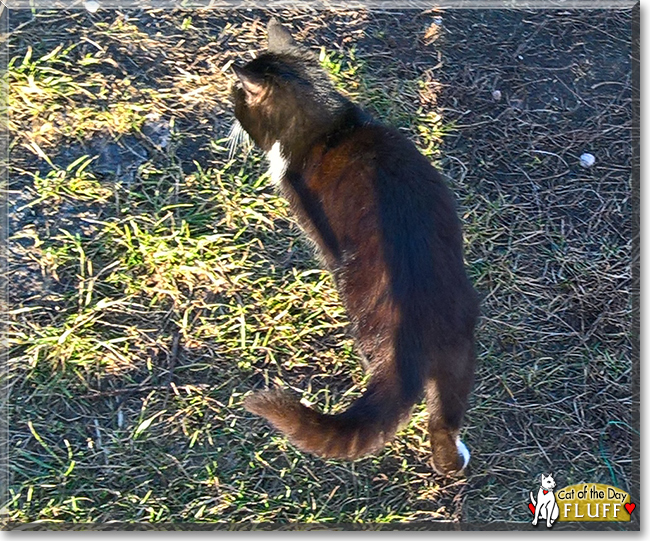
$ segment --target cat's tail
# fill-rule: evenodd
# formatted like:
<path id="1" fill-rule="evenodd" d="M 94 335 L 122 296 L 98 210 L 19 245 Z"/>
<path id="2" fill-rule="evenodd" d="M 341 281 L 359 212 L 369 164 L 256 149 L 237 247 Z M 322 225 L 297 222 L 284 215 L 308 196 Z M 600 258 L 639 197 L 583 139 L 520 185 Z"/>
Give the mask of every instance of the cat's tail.
<path id="1" fill-rule="evenodd" d="M 274 426 L 285 434 L 291 442 L 302 450 L 327 458 L 347 459 L 352 460 L 376 451 L 385 445 L 393 437 L 401 422 L 407 418 L 418 397 L 417 389 L 407 392 L 388 379 L 375 376 L 371 380 L 366 391 L 346 411 L 333 415 L 323 414 L 305 405 L 295 396 L 279 389 L 254 393 L 245 400 L 244 405 L 248 411 L 266 418 Z"/>
<path id="2" fill-rule="evenodd" d="M 534 506 L 536 506 L 537 505 L 533 495 L 533 492 L 530 492 L 530 496 L 531 502 L 533 505 Z"/>

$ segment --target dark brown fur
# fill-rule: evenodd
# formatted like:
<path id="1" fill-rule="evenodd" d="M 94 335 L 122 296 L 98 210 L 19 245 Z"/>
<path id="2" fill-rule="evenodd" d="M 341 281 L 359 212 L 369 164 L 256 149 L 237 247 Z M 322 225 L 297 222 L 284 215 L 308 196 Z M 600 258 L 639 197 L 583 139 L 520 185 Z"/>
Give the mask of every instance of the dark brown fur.
<path id="1" fill-rule="evenodd" d="M 270 22 L 269 51 L 236 72 L 241 82 L 234 92 L 237 118 L 256 143 L 267 153 L 275 141 L 279 141 L 289 163 L 280 186 L 306 233 L 315 241 L 333 275 L 355 331 L 358 345 L 373 375 L 364 394 L 343 413 L 328 416 L 305 406 L 283 390 L 256 392 L 245 401 L 247 409 L 266 418 L 301 449 L 326 457 L 354 459 L 377 450 L 393 437 L 400 423 L 407 420 L 413 405 L 425 395 L 429 414 L 429 429 L 435 468 L 442 472 L 457 471 L 462 465 L 455 442 L 466 408 L 474 372 L 474 329 L 478 313 L 478 299 L 465 274 L 462 251 L 462 236 L 453 198 L 436 170 L 399 131 L 379 124 L 335 91 L 307 53 L 298 47 L 279 23 Z"/>

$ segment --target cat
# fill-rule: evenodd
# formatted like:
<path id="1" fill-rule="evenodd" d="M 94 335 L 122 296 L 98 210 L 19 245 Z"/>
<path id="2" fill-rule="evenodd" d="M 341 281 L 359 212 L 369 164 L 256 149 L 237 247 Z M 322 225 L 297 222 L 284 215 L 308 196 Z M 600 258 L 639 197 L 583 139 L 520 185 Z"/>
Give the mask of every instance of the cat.
<path id="1" fill-rule="evenodd" d="M 236 121 L 270 160 L 270 175 L 289 203 L 302 229 L 314 241 L 326 266 L 331 271 L 350 320 L 358 348 L 371 375 L 366 391 L 346 411 L 330 416 L 302 404 L 298 398 L 281 389 L 258 391 L 245 398 L 244 407 L 265 418 L 301 450 L 326 458 L 355 459 L 376 452 L 392 439 L 401 423 L 407 421 L 414 405 L 426 396 L 433 469 L 445 475 L 465 469 L 470 453 L 458 436 L 475 374 L 474 332 L 479 310 L 478 296 L 469 281 L 464 267 L 462 233 L 453 197 L 435 168 L 400 131 L 381 124 L 337 91 L 312 54 L 293 39 L 289 31 L 273 17 L 268 25 L 268 49 L 244 66 L 232 65 L 236 78 L 232 88 Z"/>
<path id="2" fill-rule="evenodd" d="M 553 524 L 559 516 L 559 508 L 555 499 L 553 490 L 556 484 L 553 478 L 553 472 L 546 476 L 541 473 L 541 486 L 537 495 L 537 500 L 536 502 L 531 491 L 530 494 L 531 503 L 534 508 L 534 517 L 532 522 L 532 526 L 536 526 L 539 518 L 546 519 L 547 527 L 551 528 Z"/>

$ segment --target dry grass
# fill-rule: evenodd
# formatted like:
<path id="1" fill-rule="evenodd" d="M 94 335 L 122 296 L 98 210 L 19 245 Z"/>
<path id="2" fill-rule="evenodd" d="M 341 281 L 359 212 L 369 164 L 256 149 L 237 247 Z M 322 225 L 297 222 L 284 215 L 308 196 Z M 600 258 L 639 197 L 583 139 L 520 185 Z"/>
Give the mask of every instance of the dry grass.
<path id="1" fill-rule="evenodd" d="M 483 317 L 478 333 L 480 366 L 464 436 L 474 456 L 466 478 L 440 479 L 429 469 L 424 411 L 418 408 L 409 424 L 381 454 L 352 464 L 304 456 L 240 406 L 247 391 L 281 380 L 324 408 L 344 405 L 360 392 L 364 381 L 333 285 L 293 223 L 286 206 L 268 184 L 263 161 L 257 150 L 228 162 L 225 138 L 231 123 L 227 65 L 263 49 L 266 13 L 254 11 L 114 11 L 96 13 L 52 11 L 12 12 L 8 77 L 10 137 L 9 339 L 10 483 L 7 511 L 10 521 L 194 523 L 376 523 L 462 521 L 473 526 L 502 521 L 528 523 L 527 495 L 541 472 L 553 470 L 560 486 L 585 481 L 610 483 L 635 493 L 632 344 L 631 66 L 630 11 L 555 12 L 473 11 L 419 12 L 277 12 L 318 55 L 341 88 L 382 118 L 409 132 L 424 153 L 442 167 L 458 197 L 465 227 L 466 257 L 473 281 L 483 297 Z M 587 150 L 596 156 L 596 166 L 581 169 L 578 157 Z"/>

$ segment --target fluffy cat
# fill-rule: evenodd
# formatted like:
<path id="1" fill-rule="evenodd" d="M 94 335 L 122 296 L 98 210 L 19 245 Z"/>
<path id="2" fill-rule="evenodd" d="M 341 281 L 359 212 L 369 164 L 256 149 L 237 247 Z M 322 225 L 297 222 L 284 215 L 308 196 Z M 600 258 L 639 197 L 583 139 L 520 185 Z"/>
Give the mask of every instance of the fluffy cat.
<path id="1" fill-rule="evenodd" d="M 233 89 L 236 119 L 258 147 L 267 153 L 271 163 L 271 176 L 288 200 L 302 228 L 316 244 L 334 279 L 352 325 L 359 349 L 372 375 L 364 394 L 342 413 L 328 416 L 302 404 L 298 397 L 280 389 L 255 392 L 245 400 L 246 409 L 267 419 L 300 449 L 327 458 L 354 459 L 379 450 L 408 418 L 412 408 L 425 395 L 429 416 L 428 424 L 434 469 L 445 474 L 464 469 L 470 454 L 457 437 L 473 382 L 475 360 L 473 335 L 478 313 L 478 299 L 464 269 L 461 229 L 453 197 L 436 170 L 399 131 L 379 123 L 337 91 L 314 57 L 294 41 L 286 28 L 273 18 L 268 25 L 268 50 L 244 66 L 232 66 L 238 80 Z"/>

